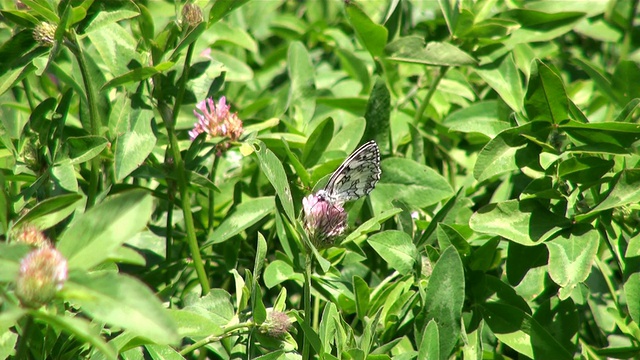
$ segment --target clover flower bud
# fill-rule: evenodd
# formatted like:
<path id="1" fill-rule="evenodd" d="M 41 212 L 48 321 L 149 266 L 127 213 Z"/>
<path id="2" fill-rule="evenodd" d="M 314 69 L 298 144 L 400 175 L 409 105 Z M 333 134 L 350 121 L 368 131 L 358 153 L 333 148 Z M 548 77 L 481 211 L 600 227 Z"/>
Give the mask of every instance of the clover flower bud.
<path id="1" fill-rule="evenodd" d="M 53 46 L 55 39 L 55 34 L 57 27 L 56 25 L 46 22 L 42 22 L 36 26 L 33 31 L 33 37 L 40 45 L 45 46 Z"/>
<path id="2" fill-rule="evenodd" d="M 195 27 L 203 21 L 203 16 L 202 11 L 200 7 L 194 4 L 186 4 L 182 10 L 182 22 L 190 27 Z"/>
<path id="3" fill-rule="evenodd" d="M 19 274 L 16 283 L 16 295 L 23 305 L 32 308 L 37 308 L 47 303 L 54 298 L 56 294 L 62 287 L 67 278 L 67 261 L 58 250 L 50 246 L 46 246 L 39 249 L 35 249 L 28 254 L 21 260 Z"/>
<path id="4" fill-rule="evenodd" d="M 281 338 L 287 333 L 291 326 L 291 321 L 287 315 L 283 312 L 277 311 L 272 311 L 268 313 L 267 318 L 265 322 L 261 324 L 259 330 L 263 333 L 275 338 Z"/>
<path id="5" fill-rule="evenodd" d="M 304 227 L 312 244 L 318 248 L 330 247 L 338 236 L 342 235 L 346 229 L 347 214 L 341 206 L 337 204 L 333 204 L 320 195 L 316 194 L 312 194 L 303 199 L 304 223 Z"/>

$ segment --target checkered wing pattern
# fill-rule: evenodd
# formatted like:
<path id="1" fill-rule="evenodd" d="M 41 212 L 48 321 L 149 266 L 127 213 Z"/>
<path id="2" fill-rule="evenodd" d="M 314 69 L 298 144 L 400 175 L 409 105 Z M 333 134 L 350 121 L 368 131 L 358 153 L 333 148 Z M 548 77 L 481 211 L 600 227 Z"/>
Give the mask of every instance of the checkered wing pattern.
<path id="1" fill-rule="evenodd" d="M 323 195 L 332 203 L 337 204 L 344 204 L 345 202 L 355 200 L 370 193 L 374 188 L 379 179 L 381 174 L 380 163 L 380 154 L 379 149 L 375 141 L 369 141 L 353 152 L 332 175 L 329 180 L 323 191 Z"/>

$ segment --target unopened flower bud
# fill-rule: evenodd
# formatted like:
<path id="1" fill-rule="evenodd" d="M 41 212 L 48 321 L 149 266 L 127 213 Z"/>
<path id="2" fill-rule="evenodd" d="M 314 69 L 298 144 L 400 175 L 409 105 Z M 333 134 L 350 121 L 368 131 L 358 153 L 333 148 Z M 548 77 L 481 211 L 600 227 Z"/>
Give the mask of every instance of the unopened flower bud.
<path id="1" fill-rule="evenodd" d="M 283 312 L 277 311 L 271 311 L 268 316 L 265 322 L 261 324 L 259 328 L 262 333 L 267 334 L 272 337 L 277 338 L 283 337 L 288 331 L 291 326 L 291 321 L 287 315 Z"/>
<path id="2" fill-rule="evenodd" d="M 33 31 L 33 37 L 40 45 L 45 46 L 53 46 L 55 39 L 55 34 L 57 26 L 53 24 L 45 22 L 42 22 L 36 26 Z"/>
<path id="3" fill-rule="evenodd" d="M 56 248 L 46 246 L 32 251 L 20 262 L 20 269 L 16 285 L 16 295 L 24 306 L 33 308 L 37 308 L 49 302 L 62 287 L 67 278 L 67 261 Z"/>
<path id="4" fill-rule="evenodd" d="M 182 22 L 190 27 L 195 27 L 203 21 L 203 16 L 202 11 L 198 5 L 192 4 L 186 4 L 182 10 Z"/>

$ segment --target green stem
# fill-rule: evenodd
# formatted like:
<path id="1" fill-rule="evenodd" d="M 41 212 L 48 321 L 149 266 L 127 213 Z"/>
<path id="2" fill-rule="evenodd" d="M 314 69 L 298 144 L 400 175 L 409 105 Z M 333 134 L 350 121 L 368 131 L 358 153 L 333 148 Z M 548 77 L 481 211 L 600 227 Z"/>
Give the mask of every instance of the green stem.
<path id="1" fill-rule="evenodd" d="M 25 323 L 22 329 L 22 333 L 18 340 L 18 344 L 15 359 L 18 360 L 29 359 L 28 352 L 28 347 L 27 345 L 33 322 L 33 319 L 31 315 L 26 315 Z"/>
<path id="2" fill-rule="evenodd" d="M 303 298 L 303 302 L 304 320 L 307 324 L 309 328 L 312 328 L 311 319 L 312 315 L 311 302 L 311 285 L 312 263 L 312 256 L 311 251 L 307 249 L 305 256 L 305 269 Z M 303 347 L 302 360 L 306 360 L 310 359 L 310 345 L 305 335 L 303 342 Z"/>
<path id="3" fill-rule="evenodd" d="M 620 53 L 620 59 L 625 60 L 628 56 L 632 48 L 633 41 L 632 37 L 633 35 L 634 21 L 636 13 L 639 0 L 633 0 L 629 8 L 629 12 L 627 20 L 626 28 L 624 33 L 624 37 L 621 48 Z"/>
<path id="4" fill-rule="evenodd" d="M 449 68 L 448 66 L 442 66 L 438 75 L 434 78 L 430 87 L 426 95 L 415 114 L 414 119 L 414 124 L 418 124 L 424 113 L 427 107 L 437 88 L 439 83 L 444 77 Z"/>
<path id="5" fill-rule="evenodd" d="M 208 193 L 208 198 L 209 202 L 208 206 L 208 229 L 207 233 L 210 234 L 212 233 L 214 225 L 214 204 L 215 194 L 214 190 L 210 189 Z M 211 182 L 215 184 L 215 174 L 217 167 L 218 161 L 218 157 L 214 153 L 213 158 L 212 167 L 209 175 Z"/>
<path id="6" fill-rule="evenodd" d="M 22 82 L 23 84 L 26 98 L 29 105 L 29 108 L 33 111 L 37 105 L 35 103 L 32 96 L 33 92 L 33 91 L 27 78 L 24 78 Z"/>
<path id="7" fill-rule="evenodd" d="M 173 236 L 173 215 L 175 196 L 175 192 L 171 184 L 168 188 L 168 204 L 166 226 L 165 253 L 165 259 L 167 264 L 171 264 L 172 260 Z M 167 287 L 171 283 L 172 273 L 167 270 L 166 279 Z"/>
<path id="8" fill-rule="evenodd" d="M 188 48 L 183 69 L 183 72 L 180 80 L 180 84 L 176 98 L 174 107 L 173 114 L 174 125 L 177 120 L 180 110 L 186 88 L 186 84 L 188 79 L 190 68 L 190 64 L 194 50 L 194 41 Z"/>
<path id="9" fill-rule="evenodd" d="M 180 355 L 186 355 L 196 350 L 201 347 L 213 342 L 221 340 L 228 337 L 238 335 L 238 333 L 233 331 L 243 328 L 249 328 L 255 325 L 250 321 L 237 324 L 225 329 L 225 333 L 221 335 L 211 335 L 192 344 L 180 351 Z"/>
<path id="10" fill-rule="evenodd" d="M 96 90 L 92 85 L 91 76 L 88 69 L 87 62 L 81 47 L 74 32 L 70 32 L 69 41 L 65 43 L 74 54 L 78 63 L 86 93 L 89 112 L 91 129 L 90 130 L 92 135 L 100 135 L 100 126 L 101 122 L 99 112 L 97 98 L 98 98 Z M 87 209 L 91 208 L 95 203 L 99 186 L 100 170 L 100 159 L 97 157 L 90 162 L 91 166 L 90 173 L 89 187 L 86 206 Z"/>
<path id="11" fill-rule="evenodd" d="M 188 51 L 178 93 L 173 111 L 172 119 L 163 118 L 167 131 L 170 143 L 170 147 L 175 166 L 175 170 L 183 213 L 187 236 L 187 243 L 189 247 L 194 266 L 202 289 L 202 294 L 205 295 L 210 292 L 210 287 L 197 240 L 191 207 L 190 198 L 190 193 L 186 177 L 185 165 L 180 152 L 178 141 L 175 131 L 175 125 L 184 94 L 190 66 L 189 65 L 194 44 L 190 44 Z"/>

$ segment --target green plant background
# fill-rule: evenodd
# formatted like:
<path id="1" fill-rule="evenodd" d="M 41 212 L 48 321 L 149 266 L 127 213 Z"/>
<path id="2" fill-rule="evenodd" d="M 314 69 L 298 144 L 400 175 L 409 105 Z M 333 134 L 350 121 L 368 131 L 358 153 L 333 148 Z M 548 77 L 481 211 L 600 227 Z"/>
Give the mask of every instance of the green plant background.
<path id="1" fill-rule="evenodd" d="M 165 1 L 0 0 L 0 232 L 5 240 L 0 243 L 0 356 L 60 359 L 306 358 L 333 359 L 568 359 L 631 358 L 640 353 L 640 239 L 638 235 L 640 190 L 638 106 L 640 102 L 640 61 L 637 1 L 408 1 L 345 1 L 225 0 L 192 2 L 202 10 L 203 22 L 191 25 L 181 19 L 184 3 Z M 380 145 L 382 178 L 370 195 L 347 205 L 349 233 L 332 248 L 306 253 L 300 213 L 302 198 L 318 187 L 360 143 L 374 139 Z M 20 260 L 30 250 L 12 240 L 12 233 L 27 223 L 41 228 L 69 261 L 69 278 L 55 301 L 39 309 L 22 308 L 13 293 Z M 244 136 L 218 157 L 215 146 L 221 139 L 189 141 L 196 102 L 223 96 L 244 122 Z M 271 310 L 285 311 L 295 323 L 285 337 L 271 338 L 259 330 Z M 33 29 L 43 21 L 57 25 L 52 47 L 34 41 Z M 305 274 L 305 255 L 313 260 L 313 274 Z"/>

